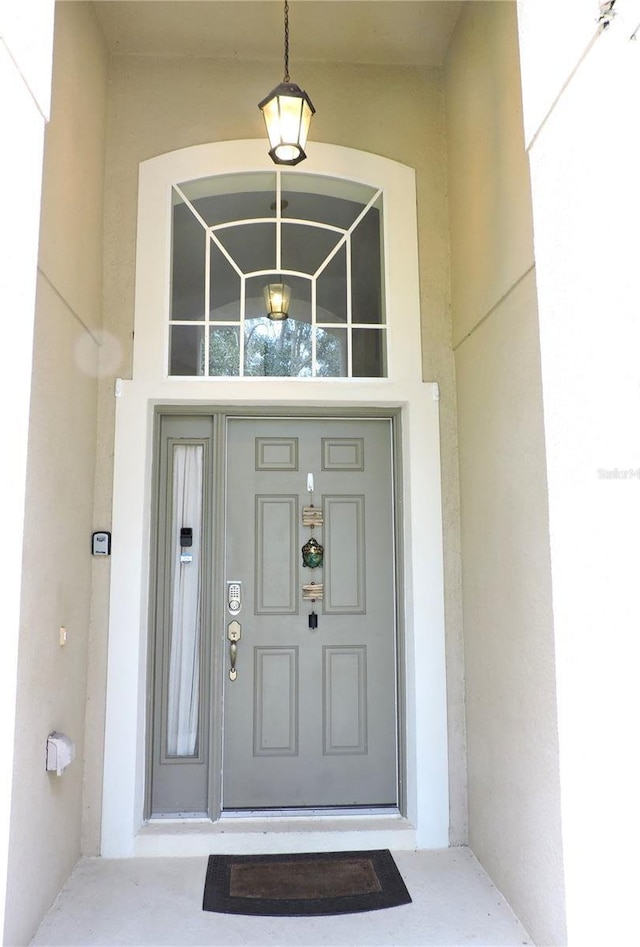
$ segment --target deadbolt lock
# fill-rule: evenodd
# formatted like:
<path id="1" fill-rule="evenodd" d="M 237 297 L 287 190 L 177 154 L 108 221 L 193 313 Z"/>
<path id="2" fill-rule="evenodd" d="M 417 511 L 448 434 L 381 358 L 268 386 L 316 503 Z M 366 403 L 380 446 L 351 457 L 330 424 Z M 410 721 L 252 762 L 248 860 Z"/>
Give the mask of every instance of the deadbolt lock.
<path id="1" fill-rule="evenodd" d="M 241 583 L 237 581 L 227 581 L 227 608 L 231 613 L 236 615 L 240 612 L 242 605 Z"/>

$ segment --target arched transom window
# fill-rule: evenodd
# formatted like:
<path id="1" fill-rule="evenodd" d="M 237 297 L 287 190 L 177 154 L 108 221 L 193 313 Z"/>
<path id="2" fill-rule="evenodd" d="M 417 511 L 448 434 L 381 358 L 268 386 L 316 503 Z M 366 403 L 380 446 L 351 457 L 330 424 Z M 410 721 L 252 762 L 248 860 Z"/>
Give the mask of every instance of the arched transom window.
<path id="1" fill-rule="evenodd" d="M 319 175 L 268 171 L 221 175 L 182 183 L 173 187 L 171 276 L 168 371 L 170 376 L 368 377 L 379 378 L 387 375 L 382 206 L 382 192 L 365 184 Z M 280 322 L 267 319 L 264 293 L 265 285 L 282 282 L 292 290 L 287 319 Z"/>

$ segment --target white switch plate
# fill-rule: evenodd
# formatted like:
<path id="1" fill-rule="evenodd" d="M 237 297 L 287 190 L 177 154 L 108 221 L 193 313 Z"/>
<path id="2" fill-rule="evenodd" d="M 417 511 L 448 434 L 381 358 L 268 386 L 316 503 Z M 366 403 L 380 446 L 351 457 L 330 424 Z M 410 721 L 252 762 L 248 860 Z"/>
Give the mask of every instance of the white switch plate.
<path id="1" fill-rule="evenodd" d="M 59 640 L 60 646 L 66 645 L 67 641 L 67 628 L 63 626 L 60 626 L 59 631 Z"/>

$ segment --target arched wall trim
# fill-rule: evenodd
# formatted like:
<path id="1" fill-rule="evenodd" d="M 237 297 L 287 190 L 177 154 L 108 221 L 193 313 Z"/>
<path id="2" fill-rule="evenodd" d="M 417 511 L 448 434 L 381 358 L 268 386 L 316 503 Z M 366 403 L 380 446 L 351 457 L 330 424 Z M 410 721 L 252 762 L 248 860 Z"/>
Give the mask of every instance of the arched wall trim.
<path id="1" fill-rule="evenodd" d="M 389 331 L 388 375 L 385 379 L 209 378 L 169 378 L 167 374 L 166 331 L 171 223 L 170 191 L 174 183 L 220 174 L 269 170 L 270 164 L 262 139 L 199 145 L 149 159 L 140 165 L 135 308 L 135 340 L 132 379 L 117 382 L 110 607 L 101 854 L 118 858 L 149 852 L 142 829 L 145 775 L 146 678 L 153 431 L 154 414 L 158 405 L 308 407 L 399 410 L 402 430 L 402 485 L 404 582 L 401 591 L 405 616 L 404 681 L 406 817 L 396 826 L 403 836 L 392 842 L 400 847 L 442 848 L 448 844 L 448 798 L 442 533 L 437 385 L 422 382 L 415 184 L 413 169 L 377 155 L 316 142 L 303 171 L 359 181 L 383 189 L 385 210 L 386 299 Z M 197 834 L 190 833 L 195 840 L 192 850 L 177 836 L 156 854 L 199 852 Z"/>

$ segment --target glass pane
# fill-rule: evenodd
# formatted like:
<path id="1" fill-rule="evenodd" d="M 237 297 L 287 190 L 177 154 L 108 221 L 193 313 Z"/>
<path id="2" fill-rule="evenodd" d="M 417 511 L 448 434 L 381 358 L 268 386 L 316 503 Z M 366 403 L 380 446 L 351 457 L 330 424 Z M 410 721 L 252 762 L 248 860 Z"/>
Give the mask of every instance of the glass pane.
<path id="1" fill-rule="evenodd" d="M 316 373 L 317 377 L 345 377 L 347 373 L 347 333 L 345 328 L 333 328 L 327 329 L 317 328 L 316 355 L 317 362 Z"/>
<path id="2" fill-rule="evenodd" d="M 223 175 L 181 183 L 180 188 L 209 226 L 213 226 L 238 220 L 271 217 L 275 216 L 276 182 L 275 173 L 265 172 L 249 174 Z"/>
<path id="3" fill-rule="evenodd" d="M 353 323 L 380 324 L 384 322 L 382 286 L 381 233 L 380 211 L 373 206 L 355 229 L 351 237 L 352 318 Z"/>
<path id="4" fill-rule="evenodd" d="M 174 376 L 199 376 L 204 375 L 204 326 L 171 326 L 170 331 L 170 360 L 169 375 Z"/>
<path id="5" fill-rule="evenodd" d="M 245 324 L 245 374 L 251 376 L 310 377 L 312 373 L 312 327 L 306 323 L 298 322 L 290 318 L 276 323 L 263 318 L 251 320 Z"/>
<path id="6" fill-rule="evenodd" d="M 200 607 L 203 462 L 203 445 L 176 445 L 173 450 L 172 539 L 171 628 L 167 704 L 167 756 L 188 757 L 196 755 L 198 730 L 200 654 Z M 191 530 L 191 544 L 182 546 L 181 530 L 187 523 Z"/>
<path id="7" fill-rule="evenodd" d="M 173 208 L 172 253 L 171 306 L 171 319 L 175 321 L 190 321 L 204 319 L 205 301 L 205 260 L 206 232 L 185 203 L 178 203 Z"/>
<path id="8" fill-rule="evenodd" d="M 246 280 L 245 320 L 266 317 L 265 305 L 263 292 L 266 285 L 272 282 L 283 282 L 291 288 L 291 296 L 289 308 L 289 318 L 301 322 L 311 323 L 311 280 L 288 274 L 282 275 L 275 273 L 270 276 L 251 277 Z"/>
<path id="9" fill-rule="evenodd" d="M 386 370 L 385 331 L 381 329 L 352 329 L 352 377 L 386 377 Z"/>
<path id="10" fill-rule="evenodd" d="M 215 242 L 211 239 L 210 254 L 210 310 L 209 317 L 211 321 L 240 321 L 241 278 Z"/>
<path id="11" fill-rule="evenodd" d="M 210 330 L 209 351 L 209 376 L 235 376 L 239 374 L 240 354 L 240 327 L 212 326 Z"/>
<path id="12" fill-rule="evenodd" d="M 312 275 L 317 271 L 341 238 L 341 234 L 315 227 L 283 223 L 281 229 L 281 257 L 282 269 L 289 270 L 295 270 Z"/>
<path id="13" fill-rule="evenodd" d="M 281 180 L 283 205 L 282 216 L 330 224 L 348 230 L 376 192 L 374 188 L 354 182 L 325 177 L 300 174 L 283 173 Z"/>
<path id="14" fill-rule="evenodd" d="M 216 236 L 242 272 L 246 274 L 257 270 L 272 269 L 276 266 L 276 224 L 264 223 L 248 225 L 241 225 L 217 231 Z"/>
<path id="15" fill-rule="evenodd" d="M 316 319 L 317 323 L 337 322 L 346 323 L 347 317 L 347 280 L 346 245 L 343 245 L 317 279 L 316 284 Z"/>

